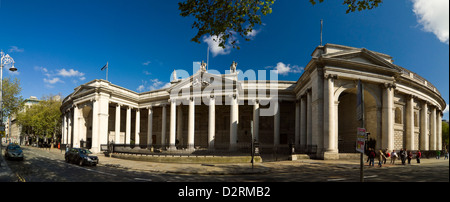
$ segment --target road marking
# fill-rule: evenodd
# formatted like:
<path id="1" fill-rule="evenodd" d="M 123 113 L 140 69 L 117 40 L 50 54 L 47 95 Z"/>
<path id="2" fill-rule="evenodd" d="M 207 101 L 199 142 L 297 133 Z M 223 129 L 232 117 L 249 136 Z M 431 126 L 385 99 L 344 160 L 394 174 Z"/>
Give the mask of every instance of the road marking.
<path id="1" fill-rule="evenodd" d="M 339 181 L 346 180 L 346 178 L 338 178 L 334 179 L 327 179 L 327 181 Z"/>
<path id="2" fill-rule="evenodd" d="M 149 179 L 139 178 L 134 178 L 135 180 L 142 181 L 147 181 L 151 182 L 153 180 Z"/>
<path id="3" fill-rule="evenodd" d="M 364 178 L 375 178 L 379 176 L 377 175 L 373 175 L 369 176 L 364 176 Z"/>

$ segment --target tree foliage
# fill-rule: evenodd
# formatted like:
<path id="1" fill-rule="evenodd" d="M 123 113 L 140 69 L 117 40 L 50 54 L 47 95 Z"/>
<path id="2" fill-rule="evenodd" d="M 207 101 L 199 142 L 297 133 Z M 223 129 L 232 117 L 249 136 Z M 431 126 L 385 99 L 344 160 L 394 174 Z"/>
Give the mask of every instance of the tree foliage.
<path id="1" fill-rule="evenodd" d="M 4 118 L 8 117 L 12 114 L 16 113 L 21 107 L 23 103 L 23 99 L 20 95 L 22 89 L 20 86 L 20 80 L 17 78 L 11 79 L 13 78 L 8 77 L 7 78 L 3 78 L 2 87 L 2 101 L 3 101 L 2 105 L 3 117 L 1 117 L 1 120 L 4 120 Z"/>
<path id="2" fill-rule="evenodd" d="M 239 48 L 233 35 L 237 34 L 246 39 L 246 40 L 250 40 L 248 34 L 253 30 L 254 26 L 261 23 L 261 14 L 266 15 L 272 12 L 271 6 L 272 6 L 275 0 L 186 0 L 188 1 L 178 3 L 181 16 L 186 17 L 191 15 L 195 17 L 196 21 L 192 24 L 192 28 L 198 29 L 197 35 L 190 40 L 199 43 L 200 43 L 200 39 L 203 35 L 208 34 L 212 36 L 218 36 L 219 44 L 222 48 L 225 48 L 225 42 L 229 39 L 233 40 L 229 43 L 235 48 Z"/>
<path id="3" fill-rule="evenodd" d="M 360 11 L 368 9 L 369 10 L 379 6 L 383 1 L 381 0 L 344 0 L 343 5 L 346 5 L 347 7 L 346 13 L 354 12 L 357 11 L 355 10 Z M 309 0 L 312 5 L 314 5 L 316 4 L 316 0 Z M 318 0 L 319 3 L 321 3 L 325 0 Z"/>
<path id="4" fill-rule="evenodd" d="M 61 113 L 60 111 L 61 101 L 57 99 L 53 99 L 53 96 L 45 96 L 38 104 L 32 105 L 28 108 L 27 106 L 18 114 L 16 119 L 21 126 L 23 131 L 28 134 L 32 134 L 36 137 L 42 138 L 46 137 L 49 138 L 56 137 L 60 133 L 61 129 Z"/>
<path id="5" fill-rule="evenodd" d="M 449 124 L 447 122 L 443 121 L 442 122 L 442 138 L 443 142 L 445 145 L 449 145 Z"/>
<path id="6" fill-rule="evenodd" d="M 225 48 L 225 43 L 230 39 L 229 43 L 235 48 L 239 49 L 236 34 L 248 41 L 251 40 L 250 34 L 255 26 L 256 25 L 262 25 L 261 16 L 272 13 L 272 9 L 271 7 L 275 2 L 275 0 L 187 0 L 178 3 L 181 17 L 194 16 L 195 20 L 191 27 L 198 30 L 197 34 L 190 40 L 194 42 L 200 43 L 200 38 L 205 35 L 218 36 L 213 39 L 218 41 L 220 47 Z M 383 0 L 344 0 L 343 4 L 348 6 L 346 13 L 374 8 L 381 4 Z M 325 0 L 309 0 L 313 6 L 317 2 L 321 3 Z"/>

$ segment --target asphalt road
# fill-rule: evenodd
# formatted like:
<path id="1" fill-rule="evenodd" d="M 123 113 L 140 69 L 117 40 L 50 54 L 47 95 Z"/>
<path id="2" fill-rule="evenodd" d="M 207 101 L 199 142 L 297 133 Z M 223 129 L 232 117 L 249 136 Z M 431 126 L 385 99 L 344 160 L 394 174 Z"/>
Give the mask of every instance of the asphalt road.
<path id="1" fill-rule="evenodd" d="M 18 179 L 18 181 L 27 182 L 124 182 L 147 181 L 153 181 L 157 182 L 162 181 L 166 181 L 165 178 L 160 175 L 156 175 L 148 173 L 139 173 L 125 170 L 106 165 L 90 166 L 81 166 L 65 162 L 63 156 L 42 149 L 26 147 L 22 147 L 25 157 L 24 161 L 8 160 L 8 165 Z"/>
<path id="2" fill-rule="evenodd" d="M 311 163 L 287 162 L 278 162 L 264 163 L 265 167 L 270 165 L 271 169 L 269 173 L 229 175 L 176 174 L 172 173 L 151 172 L 135 169 L 130 169 L 134 161 L 122 160 L 128 162 L 130 168 L 119 166 L 112 164 L 100 164 L 96 166 L 81 166 L 65 162 L 62 153 L 50 152 L 47 150 L 31 147 L 23 147 L 25 158 L 23 161 L 7 161 L 8 165 L 19 181 L 28 182 L 359 182 L 359 165 L 349 164 L 320 163 L 323 161 L 312 161 Z M 365 166 L 365 182 L 449 182 L 449 161 L 443 159 L 429 163 L 425 163 L 428 159 L 424 159 L 422 165 L 390 166 L 386 166 L 382 168 Z"/>

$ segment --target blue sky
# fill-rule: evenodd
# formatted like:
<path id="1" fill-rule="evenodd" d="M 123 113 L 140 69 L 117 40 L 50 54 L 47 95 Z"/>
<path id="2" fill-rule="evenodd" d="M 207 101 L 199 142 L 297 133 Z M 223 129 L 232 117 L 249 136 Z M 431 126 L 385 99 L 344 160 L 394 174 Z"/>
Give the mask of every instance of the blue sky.
<path id="1" fill-rule="evenodd" d="M 182 0 L 134 0 L 130 1 L 120 0 L 0 0 L 0 17 L 2 24 L 0 31 L 0 48 L 15 59 L 18 72 L 14 73 L 5 70 L 4 76 L 18 77 L 21 81 L 23 98 L 60 93 L 64 97 L 71 93 L 75 87 L 95 79 L 105 79 L 105 71 L 99 71 L 109 61 L 109 81 L 115 84 L 138 92 L 161 88 L 169 82 L 171 72 L 175 69 L 185 69 L 191 74 L 193 62 L 205 60 L 209 38 L 204 37 L 201 44 L 189 41 L 197 32 L 190 27 L 194 19 L 180 17 L 177 2 Z M 239 39 L 240 49 L 216 49 L 211 43 L 210 68 L 223 72 L 228 69 L 232 61 L 237 61 L 240 70 L 278 68 L 285 71 L 277 79 L 296 81 L 300 76 L 303 68 L 311 58 L 311 53 L 320 42 L 320 19 L 324 20 L 323 42 L 365 48 L 393 56 L 394 63 L 419 74 L 437 87 L 445 100 L 449 103 L 449 52 L 448 31 L 448 0 L 439 0 L 447 6 L 428 6 L 430 0 L 404 0 L 386 1 L 374 10 L 345 14 L 346 7 L 340 4 L 344 0 L 330 1 L 312 6 L 307 0 L 278 0 L 273 6 L 273 13 L 262 18 L 263 25 L 256 27 L 252 42 Z M 448 120 L 448 111 L 443 117 Z"/>

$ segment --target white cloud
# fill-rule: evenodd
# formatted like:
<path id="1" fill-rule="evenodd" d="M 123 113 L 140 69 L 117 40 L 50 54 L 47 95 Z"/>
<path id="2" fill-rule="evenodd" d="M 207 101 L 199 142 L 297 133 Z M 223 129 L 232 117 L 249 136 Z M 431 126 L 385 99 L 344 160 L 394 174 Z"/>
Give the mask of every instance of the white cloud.
<path id="1" fill-rule="evenodd" d="M 146 90 L 151 91 L 159 89 L 168 88 L 172 84 L 163 82 L 158 79 L 150 79 L 149 82 L 145 81 L 142 81 L 142 84 L 137 87 L 139 88 L 135 89 L 139 92 L 145 91 Z"/>
<path id="2" fill-rule="evenodd" d="M 56 74 L 64 77 L 70 77 L 74 76 L 83 77 L 84 75 L 84 73 L 80 72 L 77 70 L 75 70 L 71 69 L 67 71 L 67 70 L 63 68 L 64 69 L 59 70 L 55 70 L 59 73 Z"/>
<path id="3" fill-rule="evenodd" d="M 141 92 L 145 90 L 145 86 L 143 84 L 137 87 L 139 88 L 135 89 L 140 92 Z"/>
<path id="4" fill-rule="evenodd" d="M 413 11 L 416 15 L 419 23 L 423 26 L 424 31 L 431 32 L 436 35 L 439 40 L 444 43 L 449 44 L 449 0 L 412 0 L 413 4 Z"/>
<path id="5" fill-rule="evenodd" d="M 150 61 L 145 61 L 147 62 L 143 62 L 142 65 L 147 66 L 152 62 Z"/>
<path id="6" fill-rule="evenodd" d="M 220 47 L 219 45 L 221 41 L 221 38 L 214 35 L 215 36 L 210 36 L 208 37 L 204 36 L 203 38 L 203 42 L 207 43 L 209 48 L 213 55 L 213 57 L 217 56 L 218 55 L 227 55 L 231 53 L 232 46 L 230 43 L 230 42 L 225 43 L 225 48 Z M 236 43 L 239 43 L 237 40 Z"/>
<path id="7" fill-rule="evenodd" d="M 443 112 L 444 113 L 448 113 L 449 111 L 449 105 L 447 104 Z"/>
<path id="8" fill-rule="evenodd" d="M 40 66 L 34 66 L 34 70 L 44 72 L 42 73 L 47 73 L 48 72 L 47 68 Z"/>
<path id="9" fill-rule="evenodd" d="M 23 47 L 22 49 L 17 47 L 18 46 L 10 46 L 9 52 L 11 53 L 18 52 L 24 52 L 24 51 Z"/>
<path id="10" fill-rule="evenodd" d="M 260 31 L 260 30 L 251 29 L 253 30 L 246 35 L 251 39 L 254 39 L 256 36 Z"/>
<path id="11" fill-rule="evenodd" d="M 54 84 L 58 82 L 65 83 L 61 80 L 59 79 L 61 78 L 56 77 L 52 79 L 50 79 L 44 78 L 43 80 L 45 83 Z"/>
<path id="12" fill-rule="evenodd" d="M 265 68 L 273 68 L 274 70 L 278 70 L 278 74 L 285 75 L 287 75 L 289 73 L 299 73 L 303 72 L 304 68 L 297 65 L 290 66 L 292 65 L 288 64 L 287 65 L 282 62 L 278 62 L 276 66 L 275 67 L 271 66 Z"/>

